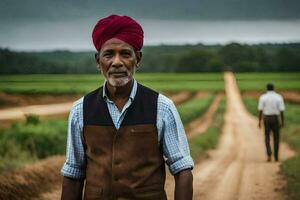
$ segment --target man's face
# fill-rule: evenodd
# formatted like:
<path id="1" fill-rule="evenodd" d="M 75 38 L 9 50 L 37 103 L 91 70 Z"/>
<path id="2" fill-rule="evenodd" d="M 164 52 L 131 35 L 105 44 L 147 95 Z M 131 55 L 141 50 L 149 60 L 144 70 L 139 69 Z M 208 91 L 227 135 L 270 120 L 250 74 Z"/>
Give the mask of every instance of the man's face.
<path id="1" fill-rule="evenodd" d="M 98 67 L 110 85 L 116 87 L 120 87 L 124 86 L 133 79 L 133 76 L 136 70 L 136 68 L 141 58 L 141 52 L 135 52 L 133 47 L 127 43 L 118 39 L 113 38 L 105 42 L 102 47 L 97 58 Z"/>

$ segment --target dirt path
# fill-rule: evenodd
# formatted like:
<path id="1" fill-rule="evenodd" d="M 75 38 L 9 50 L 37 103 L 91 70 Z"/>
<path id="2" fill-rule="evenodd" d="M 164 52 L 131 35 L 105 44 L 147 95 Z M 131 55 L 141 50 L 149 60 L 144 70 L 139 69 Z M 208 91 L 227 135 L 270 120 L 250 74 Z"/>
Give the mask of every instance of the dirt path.
<path id="1" fill-rule="evenodd" d="M 233 73 L 225 73 L 224 77 L 225 81 L 225 86 L 227 101 L 227 110 L 225 116 L 225 123 L 217 150 L 211 153 L 211 158 L 204 162 L 196 165 L 194 171 L 194 199 L 199 199 L 216 200 L 220 199 L 224 200 L 245 199 L 276 199 L 282 199 L 282 195 L 280 189 L 284 183 L 282 179 L 278 173 L 279 169 L 279 163 L 272 162 L 268 163 L 266 161 L 262 130 L 258 129 L 257 124 L 257 119 L 249 114 L 246 110 L 242 102 L 239 91 L 236 84 Z M 281 144 L 280 149 L 280 159 L 283 160 L 293 155 L 292 151 L 288 149 L 286 145 Z"/>
<path id="2" fill-rule="evenodd" d="M 181 91 L 183 92 L 174 93 L 176 94 L 168 95 L 168 97 L 173 101 L 175 105 L 178 105 L 192 98 L 193 96 L 193 94 L 189 92 L 185 91 Z"/>
<path id="3" fill-rule="evenodd" d="M 73 100 L 72 102 L 60 103 L 44 105 L 38 105 L 24 106 L 12 108 L 0 109 L 0 121 L 6 121 L 25 119 L 26 115 L 35 114 L 33 115 L 46 116 L 54 116 L 68 113 L 73 105 Z M 170 97 L 176 105 L 184 102 L 193 97 L 192 93 L 182 91 L 176 94 L 171 95 Z"/>

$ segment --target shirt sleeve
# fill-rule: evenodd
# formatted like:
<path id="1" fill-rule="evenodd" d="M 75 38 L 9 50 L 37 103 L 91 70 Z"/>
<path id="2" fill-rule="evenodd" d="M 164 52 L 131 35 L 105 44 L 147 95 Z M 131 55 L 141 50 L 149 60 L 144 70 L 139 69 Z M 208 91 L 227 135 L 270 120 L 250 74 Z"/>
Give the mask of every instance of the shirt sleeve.
<path id="1" fill-rule="evenodd" d="M 260 96 L 258 104 L 258 110 L 261 111 L 263 110 L 263 96 Z"/>
<path id="2" fill-rule="evenodd" d="M 160 129 L 158 126 L 158 131 L 161 131 L 160 136 L 161 140 L 160 142 L 162 146 L 163 152 L 170 171 L 173 175 L 185 169 L 191 169 L 195 166 L 191 156 L 187 139 L 182 122 L 176 108 L 174 104 L 171 100 L 164 96 L 160 94 L 158 100 L 158 120 L 160 124 Z"/>
<path id="3" fill-rule="evenodd" d="M 66 151 L 66 159 L 64 164 L 61 170 L 61 175 L 64 176 L 76 179 L 81 179 L 85 178 L 86 159 L 85 158 L 83 139 L 83 120 L 82 111 L 83 97 L 74 103 L 69 115 L 68 124 L 67 148 Z"/>
<path id="4" fill-rule="evenodd" d="M 278 104 L 278 107 L 280 111 L 284 111 L 285 109 L 284 101 L 282 96 L 280 96 Z"/>

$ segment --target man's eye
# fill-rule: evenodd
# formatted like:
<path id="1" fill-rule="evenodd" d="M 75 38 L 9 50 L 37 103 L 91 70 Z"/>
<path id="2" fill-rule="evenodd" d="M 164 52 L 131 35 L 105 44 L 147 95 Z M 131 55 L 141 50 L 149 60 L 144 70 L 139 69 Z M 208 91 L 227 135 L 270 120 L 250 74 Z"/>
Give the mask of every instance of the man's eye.
<path id="1" fill-rule="evenodd" d="M 101 56 L 106 57 L 111 57 L 113 55 L 110 53 L 105 53 Z"/>
<path id="2" fill-rule="evenodd" d="M 128 57 L 132 56 L 131 55 L 131 53 L 129 52 L 123 52 L 122 55 Z"/>

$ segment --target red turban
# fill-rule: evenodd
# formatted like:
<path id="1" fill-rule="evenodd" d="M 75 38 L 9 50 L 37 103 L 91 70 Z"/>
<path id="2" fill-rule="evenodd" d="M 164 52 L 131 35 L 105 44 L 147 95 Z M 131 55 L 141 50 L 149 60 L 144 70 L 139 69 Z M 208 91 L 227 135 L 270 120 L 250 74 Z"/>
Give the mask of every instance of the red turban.
<path id="1" fill-rule="evenodd" d="M 142 27 L 136 21 L 131 18 L 127 16 L 126 16 L 111 15 L 107 17 L 99 20 L 95 26 L 93 30 L 92 36 L 94 45 L 99 52 L 101 48 L 104 43 L 108 40 L 112 38 L 116 38 L 121 40 L 131 45 L 134 49 L 139 50 L 143 47 L 143 41 L 144 35 Z"/>

